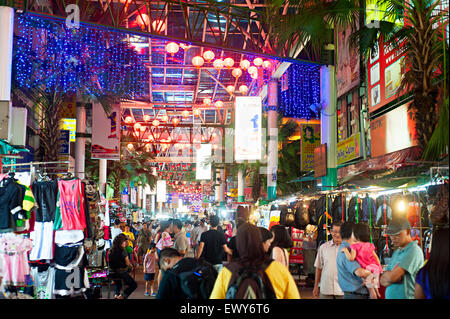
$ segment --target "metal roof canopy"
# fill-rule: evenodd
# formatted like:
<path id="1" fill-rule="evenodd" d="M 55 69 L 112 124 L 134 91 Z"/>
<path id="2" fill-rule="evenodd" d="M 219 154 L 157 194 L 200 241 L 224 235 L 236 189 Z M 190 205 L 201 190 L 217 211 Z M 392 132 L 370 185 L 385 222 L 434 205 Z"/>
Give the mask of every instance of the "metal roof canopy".
<path id="1" fill-rule="evenodd" d="M 144 79 L 148 90 L 143 98 L 121 102 L 122 120 L 131 115 L 134 121 L 143 122 L 144 115 L 149 115 L 153 119 L 166 115 L 171 119 L 177 116 L 180 120 L 180 128 L 186 126 L 223 127 L 231 124 L 233 117 L 233 96 L 224 89 L 228 85 L 234 85 L 237 92 L 240 85 L 244 83 L 249 87 L 249 95 L 260 95 L 264 100 L 266 93 L 264 80 L 251 80 L 245 70 L 239 80 L 233 77 L 230 70 L 215 70 L 209 62 L 199 69 L 193 66 L 191 61 L 194 56 L 200 55 L 207 49 L 212 50 L 218 58 L 233 57 L 238 68 L 241 59 L 246 58 L 251 62 L 256 56 L 271 60 L 273 70 L 263 78 L 280 77 L 291 63 L 312 64 L 319 65 L 318 63 L 288 58 L 285 56 L 297 56 L 301 48 L 277 48 L 270 41 L 268 34 L 259 20 L 261 16 L 258 12 L 263 5 L 257 0 L 252 3 L 248 0 L 233 1 L 235 4 L 219 3 L 212 0 L 189 2 L 167 0 L 161 1 L 115 0 L 106 2 L 98 0 L 81 1 L 77 2 L 85 12 L 80 13 L 80 27 L 88 27 L 123 32 L 130 44 L 143 51 L 149 72 L 148 78 Z M 51 9 L 31 1 L 25 10 L 31 15 L 63 22 L 67 18 L 63 7 Z M 165 46 L 169 41 L 191 45 L 187 51 L 180 48 L 179 52 L 172 56 L 166 52 Z M 89 21 L 95 17 L 86 16 L 89 4 L 101 4 L 103 12 L 95 22 Z M 224 107 L 219 110 L 213 107 L 205 107 L 202 100 L 206 97 L 224 101 Z M 150 16 L 150 23 L 143 31 L 133 20 L 145 13 Z M 157 19 L 165 21 L 167 26 L 162 34 L 152 29 L 151 22 Z M 157 161 L 170 162 L 169 158 L 179 157 L 168 149 L 164 152 L 159 152 Z M 182 110 L 192 111 L 194 107 L 202 111 L 200 117 L 194 117 L 192 113 L 186 118 L 179 116 Z M 165 125 L 165 137 L 174 135 L 175 131 L 174 126 Z M 128 9 L 124 10 L 123 3 L 128 1 Z M 283 58 L 273 53 L 282 52 Z M 189 162 L 186 157 L 181 157 L 183 162 Z M 75 1 L 62 2 L 66 5 Z M 83 7 L 82 3 L 88 3 L 87 7 Z"/>

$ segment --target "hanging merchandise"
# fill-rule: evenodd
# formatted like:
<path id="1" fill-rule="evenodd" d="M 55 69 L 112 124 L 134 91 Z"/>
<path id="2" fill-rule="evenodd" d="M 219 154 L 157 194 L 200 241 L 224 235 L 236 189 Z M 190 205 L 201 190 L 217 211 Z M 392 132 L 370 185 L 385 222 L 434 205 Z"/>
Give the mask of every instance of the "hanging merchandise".
<path id="1" fill-rule="evenodd" d="M 22 210 L 23 198 L 23 193 L 22 189 L 18 183 L 16 183 L 12 176 L 5 176 L 0 182 L 0 228 L 1 232 L 12 232 L 15 225 L 15 221 L 19 218 L 19 214 Z"/>
<path id="2" fill-rule="evenodd" d="M 377 197 L 376 202 L 377 206 L 376 221 L 375 225 L 378 226 L 387 225 L 392 218 L 392 210 L 390 206 L 390 200 L 389 196 L 385 195 L 380 195 L 382 196 Z"/>
<path id="3" fill-rule="evenodd" d="M 85 200 L 81 190 L 81 180 L 77 179 L 72 180 L 58 180 L 58 197 L 57 212 L 55 218 L 55 228 L 59 230 L 59 217 L 61 218 L 62 228 L 65 230 L 83 230 L 86 228 L 85 205 Z"/>
<path id="4" fill-rule="evenodd" d="M 302 201 L 297 201 L 295 207 L 294 206 L 295 216 L 295 220 L 294 227 L 298 229 L 302 230 L 306 229 L 306 227 L 310 222 L 310 220 L 308 212 L 308 206 Z"/>
<path id="5" fill-rule="evenodd" d="M 333 201 L 331 210 L 332 214 L 333 220 L 337 220 L 346 221 L 347 219 L 347 209 L 346 194 L 342 193 L 336 196 Z"/>
<path id="6" fill-rule="evenodd" d="M 302 264 L 303 262 L 303 246 L 304 230 L 300 230 L 296 228 L 292 227 L 291 230 L 291 239 L 293 243 L 293 245 L 291 249 L 290 248 L 289 259 L 289 264 L 293 263 Z"/>
<path id="7" fill-rule="evenodd" d="M 368 196 L 370 195 L 366 194 L 366 195 L 367 196 L 362 199 L 362 213 L 360 214 L 359 221 L 370 222 L 370 224 L 372 220 L 375 220 L 376 216 L 376 203 L 374 199 Z"/>
<path id="8" fill-rule="evenodd" d="M 58 191 L 57 181 L 37 181 L 32 184 L 32 190 L 38 207 L 35 212 L 36 216 L 36 222 L 53 222 L 55 218 L 56 204 L 57 195 Z"/>
<path id="9" fill-rule="evenodd" d="M 358 223 L 359 219 L 359 214 L 362 209 L 362 206 L 360 201 L 358 197 L 358 195 L 357 195 L 353 197 L 352 197 L 349 203 L 348 208 L 348 219 L 347 221 L 355 223 Z"/>
<path id="10" fill-rule="evenodd" d="M 30 234 L 30 238 L 33 242 L 33 247 L 31 251 L 29 256 L 29 260 L 33 261 L 38 260 L 49 260 L 53 259 L 54 232 L 53 229 L 53 222 L 35 222 L 34 229 Z"/>
<path id="11" fill-rule="evenodd" d="M 308 209 L 308 213 L 310 224 L 315 225 L 317 225 L 317 221 L 318 222 L 316 210 L 317 210 L 317 202 L 319 202 L 315 199 L 313 199 L 310 203 Z"/>
<path id="12" fill-rule="evenodd" d="M 75 243 L 77 244 L 63 245 L 55 245 L 55 256 L 54 260 L 55 266 L 55 283 L 54 294 L 61 296 L 76 296 L 81 295 L 90 287 L 86 268 L 87 262 L 82 243 Z"/>
<path id="13" fill-rule="evenodd" d="M 31 275 L 34 281 L 34 295 L 36 299 L 54 299 L 54 292 L 53 294 L 55 283 L 55 268 L 50 266 L 49 263 L 45 265 L 39 265 L 31 267 Z"/>

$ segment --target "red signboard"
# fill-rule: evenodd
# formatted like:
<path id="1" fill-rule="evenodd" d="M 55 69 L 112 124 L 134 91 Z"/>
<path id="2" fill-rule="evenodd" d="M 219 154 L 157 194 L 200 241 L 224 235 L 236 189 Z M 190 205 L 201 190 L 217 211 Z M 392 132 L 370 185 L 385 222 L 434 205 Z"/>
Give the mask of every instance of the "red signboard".
<path id="1" fill-rule="evenodd" d="M 291 229 L 292 233 L 291 234 L 292 238 L 293 246 L 290 251 L 289 259 L 289 263 L 303 263 L 303 245 L 304 231 L 292 227 Z"/>
<path id="2" fill-rule="evenodd" d="M 392 46 L 384 44 L 381 38 L 378 44 L 378 48 L 372 51 L 368 59 L 368 67 L 367 71 L 368 77 L 368 82 L 369 112 L 373 112 L 381 108 L 388 103 L 396 99 L 407 92 L 406 91 L 398 92 L 404 75 L 408 70 L 405 59 L 405 47 L 404 43 L 400 44 L 398 50 L 394 50 Z"/>

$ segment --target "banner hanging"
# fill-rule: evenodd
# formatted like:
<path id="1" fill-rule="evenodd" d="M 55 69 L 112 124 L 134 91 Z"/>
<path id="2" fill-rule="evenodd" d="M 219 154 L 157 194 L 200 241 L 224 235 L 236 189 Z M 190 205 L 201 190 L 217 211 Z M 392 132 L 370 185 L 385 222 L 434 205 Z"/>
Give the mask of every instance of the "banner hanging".
<path id="1" fill-rule="evenodd" d="M 99 159 L 120 160 L 120 105 L 116 104 L 112 105 L 112 109 L 109 115 L 106 115 L 101 105 L 97 103 L 93 105 L 92 122 L 92 151 L 91 158 L 95 159 Z"/>
<path id="2" fill-rule="evenodd" d="M 301 171 L 310 171 L 314 170 L 314 148 L 321 146 L 320 128 L 320 124 L 316 124 L 300 123 L 301 137 Z"/>
<path id="3" fill-rule="evenodd" d="M 212 153 L 212 145 L 210 144 L 201 144 L 199 148 L 196 151 L 196 180 L 211 180 L 212 176 L 211 175 L 211 163 L 210 161 Z"/>
<path id="4" fill-rule="evenodd" d="M 262 104 L 261 97 L 236 97 L 235 106 L 235 112 L 236 116 L 235 125 L 235 161 L 256 160 L 261 160 L 261 153 L 262 149 L 261 145 L 262 135 L 261 119 L 262 111 Z"/>

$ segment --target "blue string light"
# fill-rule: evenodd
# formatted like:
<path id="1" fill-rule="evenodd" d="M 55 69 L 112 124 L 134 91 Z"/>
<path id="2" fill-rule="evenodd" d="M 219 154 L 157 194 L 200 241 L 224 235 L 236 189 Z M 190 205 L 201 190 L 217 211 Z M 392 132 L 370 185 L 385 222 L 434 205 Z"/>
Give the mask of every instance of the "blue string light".
<path id="1" fill-rule="evenodd" d="M 145 90 L 145 78 L 149 75 L 144 65 L 145 61 L 143 56 L 138 54 L 126 41 L 126 37 L 123 33 L 86 27 L 78 29 L 69 29 L 62 23 L 56 22 L 23 14 L 17 16 L 19 37 L 15 39 L 14 52 L 17 61 L 14 65 L 14 74 L 19 85 L 24 88 L 45 87 L 46 92 L 54 92 L 73 93 L 82 88 L 89 95 L 119 95 L 124 98 L 144 96 Z"/>
<path id="2" fill-rule="evenodd" d="M 279 97 L 280 97 L 278 110 L 286 117 L 290 117 L 309 120 L 312 119 L 320 119 L 310 108 L 312 104 L 320 102 L 320 66 L 303 64 L 291 64 L 291 66 L 287 69 L 288 89 L 280 92 Z"/>

